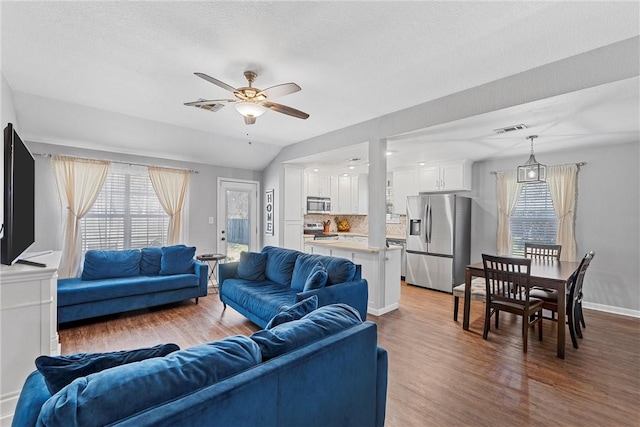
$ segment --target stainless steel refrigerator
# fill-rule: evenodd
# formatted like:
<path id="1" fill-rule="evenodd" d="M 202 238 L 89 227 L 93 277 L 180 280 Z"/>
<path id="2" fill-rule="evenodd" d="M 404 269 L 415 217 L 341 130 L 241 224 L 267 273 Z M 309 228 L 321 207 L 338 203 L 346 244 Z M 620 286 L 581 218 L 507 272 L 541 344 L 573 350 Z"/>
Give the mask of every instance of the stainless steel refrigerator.
<path id="1" fill-rule="evenodd" d="M 454 286 L 465 282 L 465 268 L 470 262 L 471 198 L 454 195 L 421 194 L 417 196 L 408 196 L 407 201 L 407 233 L 406 246 L 407 268 L 405 280 L 409 284 L 434 289 L 451 293 Z"/>

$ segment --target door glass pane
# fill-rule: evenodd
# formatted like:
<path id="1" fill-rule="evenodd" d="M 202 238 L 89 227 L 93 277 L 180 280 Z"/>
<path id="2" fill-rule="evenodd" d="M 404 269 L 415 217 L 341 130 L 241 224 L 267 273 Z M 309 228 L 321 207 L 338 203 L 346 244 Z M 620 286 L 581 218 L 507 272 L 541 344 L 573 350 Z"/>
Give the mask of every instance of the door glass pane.
<path id="1" fill-rule="evenodd" d="M 227 190 L 226 195 L 226 222 L 227 262 L 239 261 L 241 251 L 248 251 L 250 243 L 250 204 L 249 191 L 239 190 Z"/>

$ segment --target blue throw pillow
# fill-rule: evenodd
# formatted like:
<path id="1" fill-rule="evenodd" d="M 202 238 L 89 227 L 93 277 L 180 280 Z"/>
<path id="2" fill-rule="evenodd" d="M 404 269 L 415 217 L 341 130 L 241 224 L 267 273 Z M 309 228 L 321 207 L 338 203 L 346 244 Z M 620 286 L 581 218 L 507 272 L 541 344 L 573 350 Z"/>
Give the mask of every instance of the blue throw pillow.
<path id="1" fill-rule="evenodd" d="M 161 268 L 159 272 L 160 275 L 189 274 L 194 274 L 194 259 L 196 248 L 194 247 L 187 247 L 183 245 L 175 245 L 173 246 L 163 247 L 162 249 Z"/>
<path id="2" fill-rule="evenodd" d="M 91 425 L 100 426 L 110 425 L 140 412 L 167 402 L 172 402 L 183 396 L 187 395 L 259 364 L 261 359 L 260 350 L 257 344 L 246 336 L 232 336 L 219 341 L 200 345 L 174 352 L 164 357 L 154 358 L 109 369 L 77 379 L 45 402 L 38 417 L 37 425 L 56 426 L 87 426 Z M 172 424 L 169 420 L 164 424 Z"/>
<path id="3" fill-rule="evenodd" d="M 81 277 L 82 280 L 96 280 L 108 278 L 112 278 L 138 276 L 140 273 L 140 266 L 141 252 L 137 249 L 129 250 L 90 250 L 85 253 L 85 258 L 83 270 Z"/>
<path id="4" fill-rule="evenodd" d="M 264 329 L 253 334 L 249 337 L 259 345 L 263 361 L 267 360 L 285 353 L 338 332 L 349 328 L 362 322 L 357 310 L 345 304 L 333 304 L 320 307 L 305 316 L 300 320 L 283 323 L 270 329 Z"/>
<path id="5" fill-rule="evenodd" d="M 312 296 L 301 301 L 300 301 L 292 306 L 284 306 L 280 308 L 278 313 L 273 317 L 265 327 L 265 329 L 269 329 L 283 323 L 299 319 L 303 317 L 307 314 L 318 308 L 318 299 L 316 295 L 312 295 Z"/>
<path id="6" fill-rule="evenodd" d="M 265 280 L 265 271 L 267 260 L 267 254 L 242 251 L 240 254 L 240 258 L 237 271 L 237 277 L 242 279 L 254 281 L 261 281 Z"/>
<path id="7" fill-rule="evenodd" d="M 314 289 L 318 289 L 323 287 L 327 284 L 328 276 L 327 270 L 319 260 L 312 270 L 305 282 L 303 292 L 309 291 Z"/>
<path id="8" fill-rule="evenodd" d="M 35 362 L 37 368 L 44 378 L 49 392 L 53 395 L 69 384 L 75 379 L 81 377 L 110 368 L 155 357 L 162 357 L 180 349 L 176 344 L 163 344 L 148 348 L 143 348 L 134 350 L 103 353 L 92 353 L 57 356 L 39 356 Z"/>
<path id="9" fill-rule="evenodd" d="M 158 247 L 149 247 L 141 249 L 140 275 L 147 276 L 158 276 L 161 268 L 162 248 Z"/>

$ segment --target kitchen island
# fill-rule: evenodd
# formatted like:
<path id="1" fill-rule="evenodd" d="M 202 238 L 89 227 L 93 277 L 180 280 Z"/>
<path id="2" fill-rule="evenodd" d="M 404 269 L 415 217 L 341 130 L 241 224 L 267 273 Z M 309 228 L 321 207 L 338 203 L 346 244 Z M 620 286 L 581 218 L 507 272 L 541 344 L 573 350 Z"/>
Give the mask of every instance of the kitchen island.
<path id="1" fill-rule="evenodd" d="M 388 248 L 369 247 L 367 243 L 347 240 L 312 240 L 305 242 L 305 252 L 310 253 L 345 258 L 362 266 L 362 277 L 368 281 L 368 307 L 367 312 L 372 315 L 379 316 L 398 308 L 398 304 L 400 296 L 400 276 L 401 248 L 392 246 Z"/>

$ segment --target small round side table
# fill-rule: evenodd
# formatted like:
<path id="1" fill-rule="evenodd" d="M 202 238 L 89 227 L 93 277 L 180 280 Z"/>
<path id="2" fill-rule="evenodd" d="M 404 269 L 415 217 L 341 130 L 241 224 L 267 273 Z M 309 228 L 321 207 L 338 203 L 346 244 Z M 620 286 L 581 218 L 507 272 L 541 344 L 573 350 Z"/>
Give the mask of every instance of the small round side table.
<path id="1" fill-rule="evenodd" d="M 218 277 L 217 270 L 219 262 L 220 262 L 226 258 L 226 255 L 222 254 L 204 254 L 196 256 L 197 260 L 207 263 L 209 267 L 210 271 L 208 276 L 208 280 L 211 288 L 212 288 L 214 293 L 218 293 Z"/>

